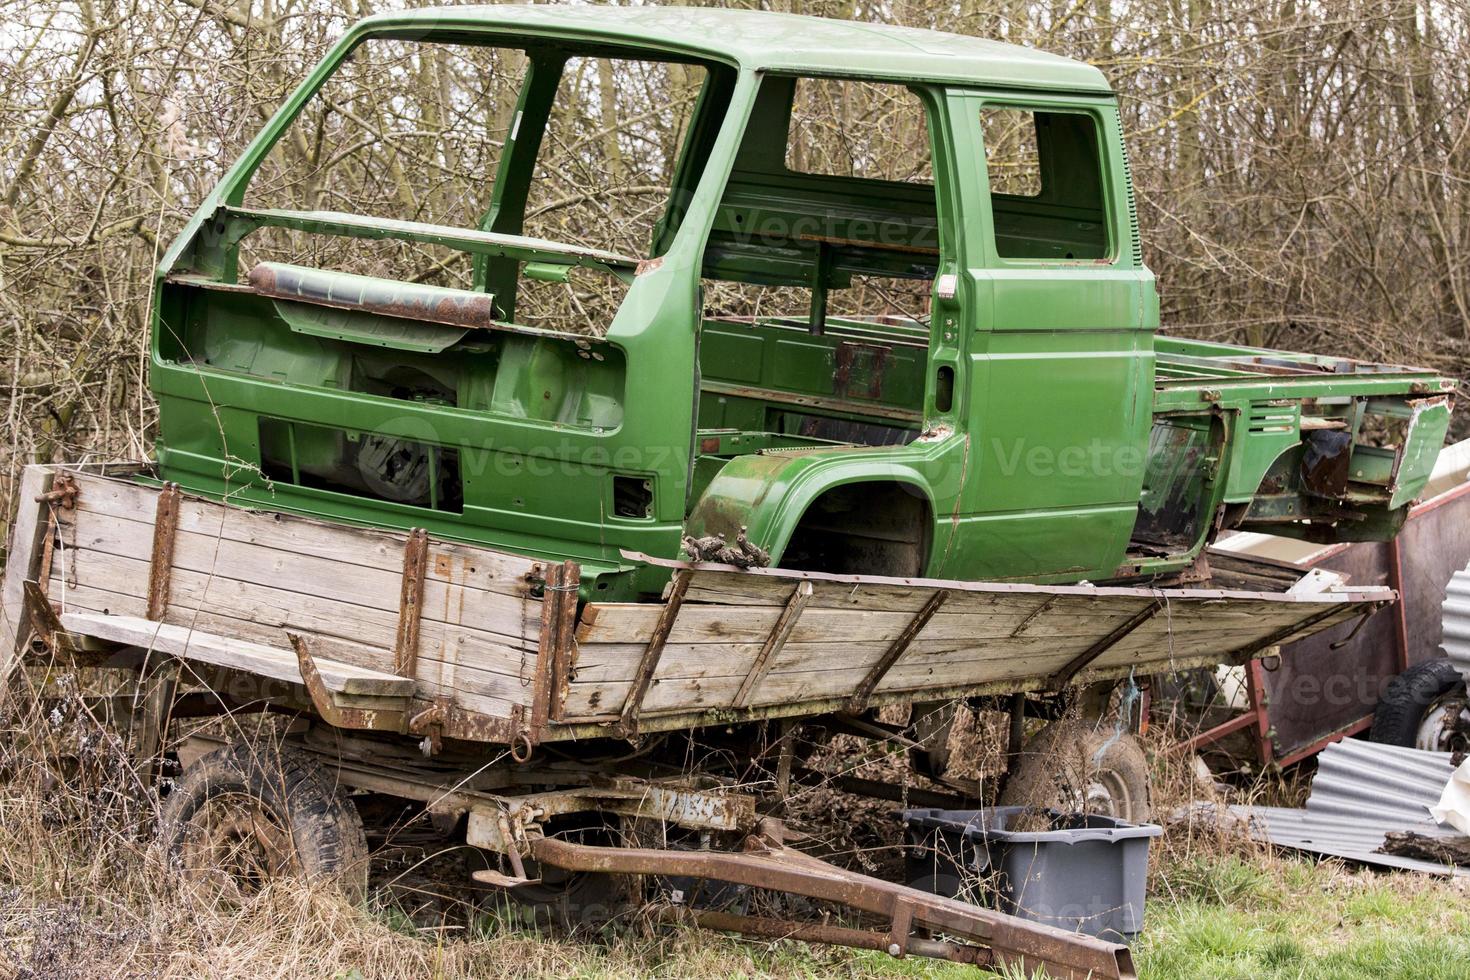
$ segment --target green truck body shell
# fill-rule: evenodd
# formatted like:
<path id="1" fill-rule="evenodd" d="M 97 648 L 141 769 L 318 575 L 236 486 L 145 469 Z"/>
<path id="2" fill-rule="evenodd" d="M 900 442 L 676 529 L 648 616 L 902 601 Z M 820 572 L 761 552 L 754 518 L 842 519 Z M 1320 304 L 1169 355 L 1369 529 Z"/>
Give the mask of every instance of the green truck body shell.
<path id="1" fill-rule="evenodd" d="M 1428 371 L 1162 337 L 1154 277 L 1144 264 L 1115 95 L 1094 67 L 973 37 L 746 11 L 505 5 L 386 13 L 356 24 L 270 120 L 168 250 L 157 271 L 152 376 L 160 410 L 157 455 L 162 478 L 235 502 L 369 525 L 407 527 L 583 567 L 583 594 L 617 600 L 658 592 L 669 573 L 624 555 L 678 556 L 683 538 L 744 533 L 778 564 L 825 570 L 1044 583 L 1180 576 L 1194 568 L 1206 542 L 1223 527 L 1247 527 L 1333 540 L 1391 537 L 1428 475 L 1448 424 L 1453 381 Z M 326 212 L 243 208 L 245 189 L 273 146 L 347 56 L 372 38 L 519 47 L 530 64 L 481 227 L 463 229 Z M 708 73 L 649 257 L 630 257 L 522 236 L 527 193 L 561 65 L 570 53 L 692 61 Z M 794 77 L 854 78 L 905 85 L 923 101 L 933 152 L 933 188 L 794 175 L 783 164 Z M 426 287 L 275 263 L 240 272 L 240 242 L 262 229 L 441 245 L 473 256 L 474 281 L 467 290 Z M 979 114 L 989 107 L 1021 109 L 1047 121 L 1045 160 L 1089 160 L 1078 176 L 1057 171 L 1035 203 L 990 193 Z M 618 278 L 628 287 L 614 318 L 593 334 L 561 333 L 516 322 L 517 277 L 562 281 L 578 265 Z M 928 320 L 826 316 L 824 297 L 854 276 L 879 273 L 934 281 Z M 810 318 L 704 318 L 700 279 L 812 286 Z M 433 380 L 433 398 L 387 391 L 404 372 Z M 762 222 L 788 230 L 774 245 L 745 234 Z"/>

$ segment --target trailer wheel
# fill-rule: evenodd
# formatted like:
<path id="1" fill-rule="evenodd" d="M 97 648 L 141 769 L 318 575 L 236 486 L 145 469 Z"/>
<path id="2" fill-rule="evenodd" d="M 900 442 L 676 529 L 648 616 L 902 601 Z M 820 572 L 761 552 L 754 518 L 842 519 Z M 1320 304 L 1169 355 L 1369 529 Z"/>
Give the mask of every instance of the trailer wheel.
<path id="1" fill-rule="evenodd" d="M 1438 751 L 1470 750 L 1470 738 L 1467 738 L 1465 680 L 1448 659 L 1432 659 L 1412 666 L 1390 681 L 1376 706 L 1369 737 L 1373 742 Z"/>
<path id="2" fill-rule="evenodd" d="M 300 750 L 240 742 L 209 752 L 186 770 L 165 802 L 160 828 L 161 841 L 172 864 L 188 878 L 213 888 L 229 902 L 253 893 L 270 879 L 291 876 L 329 882 L 356 904 L 367 896 L 368 852 L 362 821 L 354 804 L 340 790 L 321 764 Z"/>
<path id="3" fill-rule="evenodd" d="M 1151 816 L 1147 758 L 1136 736 L 1109 730 L 1097 731 L 1079 722 L 1059 721 L 1050 723 L 1025 744 L 998 800 L 1001 806 L 1027 806 L 1106 815 L 1134 823 L 1147 822 Z"/>

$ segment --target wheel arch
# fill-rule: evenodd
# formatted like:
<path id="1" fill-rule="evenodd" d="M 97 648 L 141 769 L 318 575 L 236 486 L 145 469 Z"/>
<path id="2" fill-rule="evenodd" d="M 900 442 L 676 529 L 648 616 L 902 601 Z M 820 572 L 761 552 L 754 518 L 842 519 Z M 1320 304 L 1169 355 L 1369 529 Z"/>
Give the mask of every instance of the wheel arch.
<path id="1" fill-rule="evenodd" d="M 693 509 L 686 526 L 690 535 L 724 534 L 731 541 L 743 525 L 750 539 L 770 551 L 773 565 L 781 565 L 793 537 L 823 499 L 852 487 L 871 492 L 881 487 L 896 491 L 914 502 L 918 511 L 917 521 L 924 545 L 921 568 L 928 565 L 935 524 L 935 502 L 926 481 L 916 468 L 904 462 L 848 459 L 828 460 L 810 456 L 786 457 L 752 456 L 733 459 L 712 482 Z"/>

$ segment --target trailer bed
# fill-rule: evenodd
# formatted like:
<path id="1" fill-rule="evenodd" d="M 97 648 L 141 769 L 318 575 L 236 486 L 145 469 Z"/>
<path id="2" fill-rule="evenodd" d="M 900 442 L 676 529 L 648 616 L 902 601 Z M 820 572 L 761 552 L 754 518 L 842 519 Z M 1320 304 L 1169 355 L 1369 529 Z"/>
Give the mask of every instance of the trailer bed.
<path id="1" fill-rule="evenodd" d="M 1395 596 L 1383 587 L 1288 592 L 1052 586 L 832 575 L 679 563 L 630 554 L 625 557 L 667 567 L 672 581 L 661 602 L 578 604 L 576 564 L 546 562 L 412 533 L 391 533 L 218 503 L 147 483 L 147 471 L 34 466 L 28 469 L 4 587 L 6 631 L 13 650 L 33 631 L 62 630 L 91 645 L 148 649 L 177 658 L 194 670 L 235 674 L 240 697 L 295 703 L 338 725 L 514 745 L 692 727 L 749 718 L 806 716 L 890 703 L 1037 690 L 1205 664 L 1233 663 L 1373 611 Z M 274 686 L 239 685 L 239 677 L 273 681 Z"/>

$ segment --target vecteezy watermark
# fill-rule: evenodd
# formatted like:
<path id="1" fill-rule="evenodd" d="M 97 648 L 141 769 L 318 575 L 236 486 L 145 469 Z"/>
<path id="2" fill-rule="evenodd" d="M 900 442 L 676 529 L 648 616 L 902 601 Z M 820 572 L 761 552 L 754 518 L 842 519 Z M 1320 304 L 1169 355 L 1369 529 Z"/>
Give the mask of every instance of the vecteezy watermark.
<path id="1" fill-rule="evenodd" d="M 1134 477 L 1143 474 L 1148 458 L 1141 447 L 1094 438 L 1086 444 L 1061 446 L 1028 444 L 1027 439 L 1004 440 L 996 436 L 989 442 L 999 474 L 1004 477 L 1014 476 L 1091 478 L 1117 476 Z"/>

